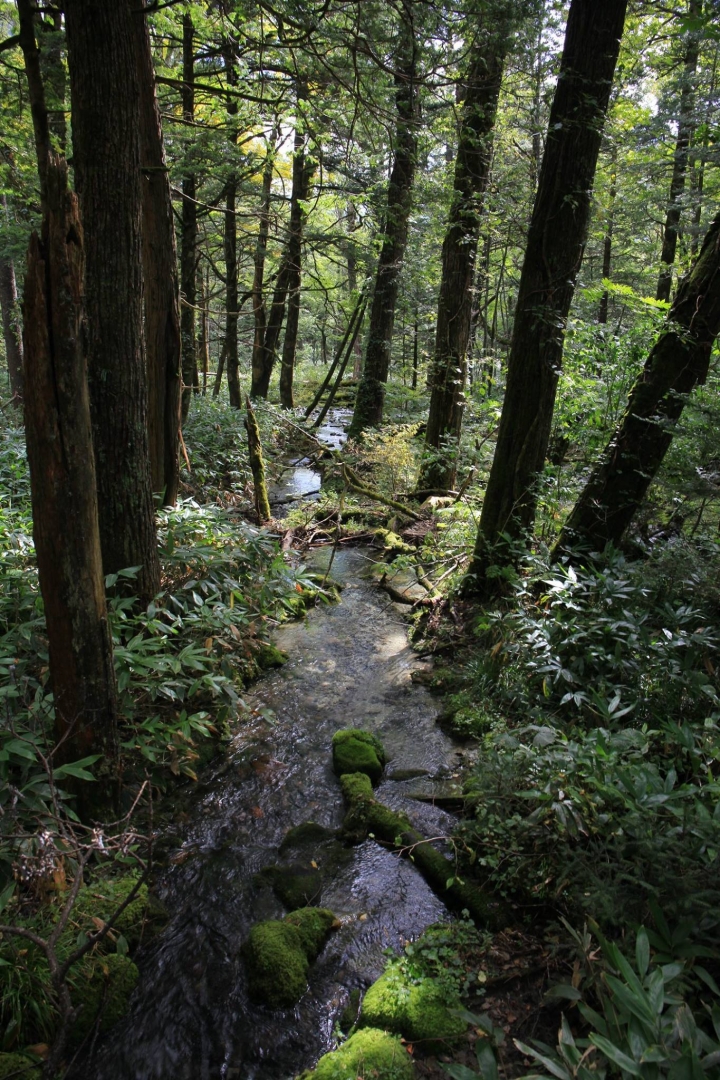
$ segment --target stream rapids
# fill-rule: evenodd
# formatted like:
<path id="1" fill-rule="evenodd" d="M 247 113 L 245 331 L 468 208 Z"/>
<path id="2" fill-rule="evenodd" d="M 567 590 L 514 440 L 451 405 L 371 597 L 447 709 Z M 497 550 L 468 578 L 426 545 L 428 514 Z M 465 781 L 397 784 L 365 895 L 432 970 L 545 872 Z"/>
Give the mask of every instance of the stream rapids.
<path id="1" fill-rule="evenodd" d="M 418 829 L 430 837 L 448 835 L 454 819 L 426 800 L 436 784 L 451 781 L 463 753 L 437 725 L 437 701 L 410 677 L 421 665 L 407 644 L 406 626 L 394 606 L 365 575 L 371 553 L 357 548 L 336 551 L 331 576 L 343 585 L 341 603 L 313 608 L 302 621 L 280 627 L 273 640 L 291 658 L 283 667 L 265 675 L 245 697 L 248 712 L 231 742 L 225 759 L 202 776 L 190 808 L 172 827 L 179 843 L 156 887 L 171 916 L 168 927 L 137 956 L 141 977 L 127 1017 L 111 1031 L 82 1075 L 101 1080 L 290 1080 L 334 1046 L 334 1027 L 354 988 L 364 989 L 383 972 L 387 950 L 399 951 L 432 923 L 449 917 L 446 909 L 412 865 L 370 840 L 347 848 L 329 834 L 343 822 L 343 799 L 331 766 L 331 738 L 338 728 L 361 727 L 379 735 L 390 760 L 377 796 L 392 808 L 405 811 Z M 313 902 L 331 909 L 341 922 L 310 972 L 308 990 L 294 1009 L 276 1012 L 249 1003 L 241 949 L 254 922 L 286 914 L 269 885 L 258 875 L 265 867 L 297 861 L 317 866 L 319 887 Z M 300 461 L 285 476 L 282 498 L 320 488 L 320 475 Z M 321 434 L 335 445 L 342 432 L 335 418 Z M 330 547 L 311 555 L 314 567 L 328 566 Z M 289 831 L 311 820 L 321 828 L 294 834 Z"/>

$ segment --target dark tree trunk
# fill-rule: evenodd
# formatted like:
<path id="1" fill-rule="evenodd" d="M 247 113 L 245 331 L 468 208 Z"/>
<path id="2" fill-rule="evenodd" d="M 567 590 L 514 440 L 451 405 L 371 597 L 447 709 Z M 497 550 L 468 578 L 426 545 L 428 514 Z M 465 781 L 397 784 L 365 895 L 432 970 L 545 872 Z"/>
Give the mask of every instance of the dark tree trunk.
<path id="1" fill-rule="evenodd" d="M 242 405 L 239 377 L 238 339 L 239 305 L 237 254 L 237 229 L 236 214 L 237 178 L 234 167 L 226 182 L 226 203 L 224 219 L 224 249 L 226 284 L 226 327 L 225 336 L 226 346 L 225 355 L 230 406 L 240 409 Z M 228 97 L 226 108 L 228 123 L 228 138 L 233 155 L 238 139 L 237 119 L 238 105 L 236 97 Z M 232 42 L 228 40 L 224 49 L 226 76 L 229 87 L 237 85 L 237 74 L 235 64 L 235 50 Z"/>
<path id="2" fill-rule="evenodd" d="M 66 101 L 66 74 L 63 59 L 63 40 L 60 11 L 55 11 L 38 18 L 40 53 L 40 61 L 48 118 L 48 125 L 54 149 L 64 155 L 66 150 L 67 127 L 65 107 Z"/>
<path id="3" fill-rule="evenodd" d="M 196 177 L 193 168 L 186 165 L 182 180 L 182 224 L 180 262 L 182 367 L 182 424 L 187 418 L 191 400 L 193 377 L 196 363 L 195 324 L 197 250 L 197 202 Z M 191 15 L 186 12 L 183 17 L 183 67 L 182 104 L 183 120 L 192 125 L 194 117 L 194 27 Z"/>
<path id="4" fill-rule="evenodd" d="M 423 464 L 418 485 L 419 489 L 446 490 L 455 487 L 456 465 L 455 454 L 447 444 L 456 446 L 462 423 L 476 256 L 484 197 L 490 172 L 492 141 L 505 56 L 509 44 L 511 28 L 510 7 L 501 0 L 491 11 L 492 32 L 475 43 L 471 55 L 455 165 L 453 198 L 442 254 L 442 271 L 438 307 L 435 352 L 430 376 L 431 396 L 425 444 L 432 453 Z"/>
<path id="5" fill-rule="evenodd" d="M 142 196 L 140 165 L 140 100 L 132 21 L 139 17 L 131 1 L 66 0 L 65 7 L 73 124 L 74 170 L 86 235 L 86 299 L 89 379 L 103 565 L 106 575 L 131 566 L 141 567 L 133 587 L 143 601 L 153 598 L 160 585 L 148 443 L 147 379 L 143 335 Z"/>
<path id="6" fill-rule="evenodd" d="M 612 269 L 612 251 L 614 232 L 615 210 L 615 203 L 617 195 L 616 178 L 616 166 L 617 156 L 616 147 L 613 147 L 611 167 L 611 180 L 609 194 L 609 200 L 603 246 L 603 265 L 602 272 L 603 280 L 609 281 Z M 606 288 L 602 294 L 598 312 L 598 323 L 607 324 L 609 305 L 609 293 Z"/>
<path id="7" fill-rule="evenodd" d="M 357 289 L 357 246 L 353 235 L 357 227 L 357 213 L 354 204 L 350 200 L 347 210 L 347 221 L 348 237 L 346 250 L 347 256 L 348 289 L 351 294 L 355 293 Z M 362 370 L 362 346 L 358 336 L 353 347 L 353 377 L 359 380 Z"/>
<path id="8" fill-rule="evenodd" d="M 180 324 L 177 261 L 170 182 L 165 160 L 160 113 L 156 95 L 150 41 L 146 18 L 138 12 L 132 17 L 140 92 L 142 203 L 142 254 L 143 258 L 145 335 L 148 387 L 148 435 L 153 492 L 163 493 L 163 505 L 172 506 L 176 503 L 179 480 L 179 445 L 181 384 L 180 367 Z"/>
<path id="9" fill-rule="evenodd" d="M 83 236 L 76 197 L 68 191 L 65 161 L 51 156 L 45 166 L 46 200 L 42 241 L 32 234 L 24 292 L 25 361 L 25 421 L 31 481 L 34 539 L 47 628 L 57 737 L 62 743 L 57 756 L 66 762 L 98 752 L 110 762 L 117 758 L 116 726 L 117 711 L 111 635 L 107 618 L 100 544 L 86 361 L 83 349 Z"/>
<path id="10" fill-rule="evenodd" d="M 506 389 L 494 458 L 484 500 L 475 552 L 466 581 L 467 591 L 488 592 L 502 580 L 485 573 L 493 561 L 511 562 L 534 521 L 537 481 L 546 459 L 558 379 L 561 367 L 565 325 L 582 259 L 590 214 L 591 192 L 628 0 L 571 0 L 558 84 L 550 113 L 546 143 L 519 288 L 508 366 Z"/>
<path id="11" fill-rule="evenodd" d="M 414 33 L 412 0 L 404 0 L 395 78 L 397 118 L 393 164 L 388 190 L 383 243 L 379 258 L 369 324 L 363 373 L 359 385 L 349 435 L 358 437 L 367 427 L 379 425 L 382 421 L 386 386 L 389 370 L 396 303 L 406 243 L 417 152 L 418 88 L 416 79 L 417 49 Z"/>
<path id="12" fill-rule="evenodd" d="M 280 370 L 280 400 L 284 408 L 293 408 L 293 381 L 300 308 L 303 227 L 306 214 L 303 204 L 308 196 L 314 163 L 306 157 L 306 138 L 298 121 L 295 132 L 292 185 L 288 240 L 286 250 L 288 269 L 287 300 L 287 315 Z M 306 95 L 298 89 L 298 102 Z"/>
<path id="13" fill-rule="evenodd" d="M 46 106 L 39 51 L 35 35 L 34 8 L 31 0 L 18 0 L 19 34 L 19 42 L 23 53 L 27 82 L 37 160 L 41 202 L 41 207 L 45 210 L 46 192 L 46 176 L 51 149 L 51 140 L 48 113 Z"/>
<path id="14" fill-rule="evenodd" d="M 689 35 L 683 66 L 683 80 L 680 96 L 678 119 L 678 132 L 674 157 L 668 207 L 666 215 L 661 256 L 661 266 L 656 294 L 658 300 L 669 301 L 672 287 L 672 267 L 675 260 L 683 196 L 688 168 L 689 154 L 694 125 L 695 89 L 695 75 L 698 61 L 701 36 L 695 29 Z M 689 0 L 689 15 L 696 18 L 702 13 L 702 0 Z"/>
<path id="15" fill-rule="evenodd" d="M 3 333 L 11 395 L 16 402 L 23 402 L 23 359 L 16 279 L 13 260 L 2 258 L 0 262 L 0 308 L 3 326 Z"/>
<path id="16" fill-rule="evenodd" d="M 253 381 L 254 397 L 267 398 L 276 352 L 284 318 L 289 276 L 289 261 L 286 251 L 282 257 L 278 271 L 265 333 L 265 341 L 260 359 L 262 364 L 258 369 L 256 379 L 254 372 Z"/>
<path id="17" fill-rule="evenodd" d="M 271 191 L 274 168 L 275 150 L 279 132 L 274 129 L 271 143 L 268 147 L 264 166 L 259 228 L 254 260 L 254 272 L 252 288 L 254 331 L 252 358 L 252 374 L 251 397 L 267 397 L 269 378 L 265 381 L 264 351 L 267 320 L 267 313 L 263 295 L 264 273 L 270 222 Z"/>
<path id="18" fill-rule="evenodd" d="M 563 528 L 555 550 L 555 556 L 575 546 L 597 551 L 609 543 L 618 544 L 638 508 L 668 449 L 688 394 L 706 379 L 713 344 L 720 330 L 720 218 L 719 214 L 710 228 L 697 261 L 687 278 L 681 283 L 668 317 L 667 325 L 650 353 L 642 373 L 632 389 L 625 414 Z"/>

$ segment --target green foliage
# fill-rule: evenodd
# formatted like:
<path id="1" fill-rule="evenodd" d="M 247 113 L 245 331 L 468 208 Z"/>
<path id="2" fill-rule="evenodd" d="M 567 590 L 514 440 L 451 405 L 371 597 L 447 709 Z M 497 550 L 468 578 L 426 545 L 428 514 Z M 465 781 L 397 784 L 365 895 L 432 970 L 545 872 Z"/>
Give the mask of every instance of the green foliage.
<path id="1" fill-rule="evenodd" d="M 398 1038 L 381 1031 L 367 1028 L 356 1032 L 338 1049 L 322 1057 L 313 1071 L 303 1075 L 303 1080 L 413 1080 L 415 1071 L 412 1059 Z"/>
<path id="2" fill-rule="evenodd" d="M 715 1080 L 720 1074 L 720 992 L 711 975 L 698 965 L 695 970 L 702 980 L 689 980 L 691 966 L 686 959 L 653 957 L 651 947 L 658 938 L 641 926 L 636 935 L 635 964 L 630 963 L 617 944 L 605 940 L 595 927 L 602 951 L 600 962 L 593 965 L 592 980 L 582 991 L 572 986 L 554 987 L 551 996 L 574 1001 L 588 1029 L 587 1035 L 576 1039 L 567 1018 L 563 1017 L 556 1050 L 538 1042 L 530 1046 L 515 1040 L 522 1053 L 534 1059 L 542 1069 L 530 1075 L 536 1080 L 587 1080 L 610 1073 L 650 1080 L 704 1077 Z M 710 951 L 695 948 L 701 955 Z M 693 1011 L 692 998 L 698 1003 Z"/>

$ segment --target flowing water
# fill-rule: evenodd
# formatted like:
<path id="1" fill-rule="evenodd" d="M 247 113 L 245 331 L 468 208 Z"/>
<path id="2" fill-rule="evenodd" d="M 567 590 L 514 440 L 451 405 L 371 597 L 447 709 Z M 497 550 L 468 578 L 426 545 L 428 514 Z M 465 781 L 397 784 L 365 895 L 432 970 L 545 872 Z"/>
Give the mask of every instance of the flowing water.
<path id="1" fill-rule="evenodd" d="M 314 608 L 303 621 L 279 629 L 275 643 L 289 654 L 288 664 L 261 679 L 246 698 L 250 714 L 231 744 L 226 760 L 203 777 L 182 829 L 182 842 L 157 890 L 172 916 L 168 927 L 139 958 L 141 977 L 128 1018 L 115 1028 L 100 1051 L 91 1075 L 98 1080 L 286 1080 L 312 1064 L 333 1044 L 333 1027 L 353 988 L 364 988 L 381 973 L 388 947 L 397 950 L 431 923 L 447 917 L 446 909 L 409 862 L 390 853 L 370 839 L 356 847 L 344 847 L 331 833 L 342 823 L 343 806 L 339 785 L 331 769 L 331 738 L 337 729 L 356 725 L 379 734 L 391 759 L 377 796 L 393 808 L 405 810 L 419 829 L 432 837 L 446 834 L 453 825 L 449 816 L 417 795 L 426 795 L 435 781 L 448 782 L 462 753 L 436 725 L 437 703 L 410 676 L 421 665 L 407 645 L 406 628 L 393 606 L 363 574 L 370 561 L 368 551 L 338 550 L 331 572 L 344 586 L 340 604 Z M 277 863 L 317 875 L 312 902 L 333 909 L 341 923 L 311 970 L 307 992 L 295 1008 L 280 1013 L 249 1003 L 240 947 L 256 920 L 281 917 L 285 911 L 259 872 Z M 313 555 L 317 565 L 328 565 L 329 547 Z M 311 820 L 318 827 L 288 832 Z"/>

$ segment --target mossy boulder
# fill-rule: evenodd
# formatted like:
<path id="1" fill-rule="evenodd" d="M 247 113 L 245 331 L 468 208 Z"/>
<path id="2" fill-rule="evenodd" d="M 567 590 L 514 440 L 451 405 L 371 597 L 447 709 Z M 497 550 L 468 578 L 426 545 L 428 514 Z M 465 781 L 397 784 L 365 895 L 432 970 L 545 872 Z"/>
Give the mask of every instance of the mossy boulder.
<path id="1" fill-rule="evenodd" d="M 267 670 L 283 666 L 288 661 L 288 656 L 286 653 L 270 643 L 261 643 L 256 647 L 255 654 L 255 658 L 260 669 Z"/>
<path id="2" fill-rule="evenodd" d="M 0 1053 L 0 1080 L 40 1080 L 41 1074 L 41 1068 L 37 1064 L 36 1060 L 19 1053 Z"/>
<path id="3" fill-rule="evenodd" d="M 405 815 L 391 810 L 375 800 L 370 779 L 361 772 L 342 776 L 340 782 L 343 795 L 348 807 L 342 826 L 342 834 L 346 841 L 353 843 L 362 842 L 370 832 L 383 841 L 392 843 L 410 827 L 409 821 Z"/>
<path id="4" fill-rule="evenodd" d="M 279 900 L 289 912 L 318 902 L 321 894 L 323 885 L 322 877 L 317 868 L 300 864 L 292 864 L 287 866 L 279 865 L 266 868 L 257 877 L 268 881 Z"/>
<path id="5" fill-rule="evenodd" d="M 71 1043 L 76 1044 L 85 1039 L 97 1024 L 101 1032 L 107 1031 L 127 1012 L 129 1000 L 138 979 L 138 968 L 127 956 L 111 954 L 106 956 L 98 955 L 82 962 L 73 975 L 71 993 L 74 1007 L 81 1009 L 71 1032 Z"/>
<path id="6" fill-rule="evenodd" d="M 412 1059 L 398 1038 L 381 1031 L 368 1028 L 355 1033 L 337 1050 L 323 1056 L 319 1061 L 314 1071 L 305 1075 L 305 1080 L 355 1080 L 359 1077 L 375 1080 L 414 1080 L 415 1070 Z"/>
<path id="7" fill-rule="evenodd" d="M 97 932 L 98 925 L 94 920 L 109 921 L 137 883 L 137 878 L 132 874 L 106 879 L 81 887 L 73 912 L 73 920 L 88 932 Z M 142 940 L 146 940 L 167 922 L 167 913 L 161 903 L 149 893 L 147 884 L 143 883 L 130 903 L 112 922 L 114 934 L 123 934 L 131 948 L 135 948 Z M 103 949 L 113 948 L 111 937 L 104 940 Z M 71 933 L 73 948 L 77 931 Z"/>
<path id="8" fill-rule="evenodd" d="M 326 909 L 304 908 L 291 914 L 283 920 L 270 920 L 255 924 L 243 949 L 248 979 L 249 994 L 253 1001 L 276 1009 L 293 1007 L 305 992 L 310 962 L 316 958 L 336 922 L 334 914 Z"/>
<path id="9" fill-rule="evenodd" d="M 379 782 L 386 760 L 385 751 L 379 739 L 371 733 L 358 729 L 346 729 L 336 732 L 332 739 L 333 765 L 336 775 L 340 777 L 346 774 L 363 773 L 375 784 Z"/>
<path id="10" fill-rule="evenodd" d="M 405 979 L 396 965 L 390 965 L 386 972 L 368 990 L 363 1001 L 359 1022 L 360 1026 L 387 1030 L 402 1036 L 411 1041 L 420 1049 L 431 1052 L 439 1052 L 463 1036 L 467 1026 L 463 1020 L 452 1012 L 454 1007 L 460 1008 L 460 1001 L 433 980 L 427 979 L 416 982 Z"/>

